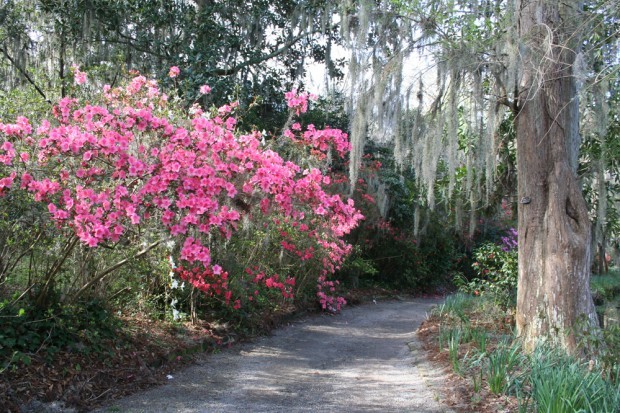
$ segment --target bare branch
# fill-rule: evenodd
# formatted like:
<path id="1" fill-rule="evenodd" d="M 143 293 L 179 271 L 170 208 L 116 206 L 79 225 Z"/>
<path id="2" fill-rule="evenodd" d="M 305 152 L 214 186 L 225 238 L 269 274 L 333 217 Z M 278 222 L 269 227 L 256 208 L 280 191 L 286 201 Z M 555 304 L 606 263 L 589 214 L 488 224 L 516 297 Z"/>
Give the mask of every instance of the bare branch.
<path id="1" fill-rule="evenodd" d="M 25 69 L 23 68 L 10 56 L 5 48 L 0 47 L 0 50 L 2 53 L 9 61 L 26 79 L 44 99 L 47 103 L 52 104 L 52 103 L 47 97 L 40 87 L 36 83 Z"/>
<path id="2" fill-rule="evenodd" d="M 79 289 L 72 295 L 72 299 L 74 300 L 78 298 L 88 289 L 93 285 L 101 280 L 114 271 L 121 267 L 127 263 L 131 260 L 139 258 L 143 256 L 156 247 L 163 241 L 159 240 L 149 245 L 139 252 L 131 257 L 126 258 L 120 261 L 104 270 L 100 273 L 96 275 Z"/>

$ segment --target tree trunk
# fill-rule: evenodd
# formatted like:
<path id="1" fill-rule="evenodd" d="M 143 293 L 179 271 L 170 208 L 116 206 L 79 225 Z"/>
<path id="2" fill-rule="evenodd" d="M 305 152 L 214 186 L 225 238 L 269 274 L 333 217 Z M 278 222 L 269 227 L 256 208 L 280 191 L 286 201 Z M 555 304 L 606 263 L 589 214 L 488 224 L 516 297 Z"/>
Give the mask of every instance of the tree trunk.
<path id="1" fill-rule="evenodd" d="M 518 24 L 519 35 L 522 42 L 523 70 L 519 85 L 518 112 L 516 118 L 519 208 L 518 212 L 519 250 L 519 272 L 516 323 L 518 335 L 522 338 L 526 349 L 531 351 L 540 340 L 546 340 L 572 354 L 579 353 L 579 331 L 598 328 L 597 318 L 589 287 L 591 245 L 591 226 L 585 201 L 575 173 L 576 148 L 578 143 L 578 110 L 576 84 L 572 73 L 576 47 L 579 47 L 579 36 L 576 35 L 580 10 L 574 2 L 563 4 L 558 0 L 517 0 Z"/>

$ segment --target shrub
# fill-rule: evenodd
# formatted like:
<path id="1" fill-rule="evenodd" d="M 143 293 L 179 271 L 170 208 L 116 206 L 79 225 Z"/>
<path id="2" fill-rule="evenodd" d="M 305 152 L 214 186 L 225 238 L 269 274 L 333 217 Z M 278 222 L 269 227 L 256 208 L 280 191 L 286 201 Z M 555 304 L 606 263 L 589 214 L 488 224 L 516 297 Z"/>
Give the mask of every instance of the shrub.
<path id="1" fill-rule="evenodd" d="M 506 237 L 502 238 L 502 245 L 491 243 L 484 243 L 473 252 L 475 261 L 472 265 L 476 275 L 473 279 L 468 280 L 461 276 L 455 277 L 455 282 L 461 291 L 476 295 L 487 295 L 504 309 L 511 308 L 516 305 L 516 294 L 518 274 L 518 261 L 516 237 L 516 231 L 512 228 Z"/>
<path id="2" fill-rule="evenodd" d="M 170 253 L 181 263 L 174 271 L 176 275 L 210 297 L 216 297 L 227 305 L 238 308 L 250 300 L 246 288 L 259 282 L 265 288 L 249 291 L 281 291 L 283 298 L 291 298 L 297 276 L 302 286 L 325 284 L 352 248 L 342 239 L 362 217 L 351 201 L 329 192 L 330 178 L 317 165 L 325 168 L 327 153 L 343 157 L 350 147 L 346 134 L 336 129 L 318 130 L 309 124 L 304 131 L 298 122 L 268 146 L 258 131 L 245 134 L 237 129 L 236 102 L 206 112 L 194 106 L 188 114 L 169 103 L 174 100 L 161 91 L 157 83 L 137 75 L 128 84 L 115 88 L 107 86 L 88 103 L 72 98 L 62 98 L 53 109 L 53 117 L 34 128 L 26 117 L 18 117 L 14 124 L 0 123 L 0 196 L 14 191 L 25 194 L 45 207 L 43 214 L 59 228 L 60 239 L 67 242 L 58 250 L 61 261 L 51 267 L 55 271 L 34 282 L 41 284 L 39 304 L 44 304 L 60 280 L 61 269 L 78 246 L 115 248 L 119 245 L 140 245 L 143 250 L 101 271 L 89 270 L 64 283 L 76 289 L 63 296 L 74 301 L 92 291 L 108 274 L 163 243 L 171 243 Z M 310 96 L 306 93 L 289 92 L 285 95 L 290 109 L 299 115 L 306 110 Z M 307 168 L 286 160 L 275 150 L 284 147 L 292 148 L 303 158 L 312 159 Z M 262 268 L 247 264 L 260 255 L 267 257 Z M 316 292 L 319 301 L 330 301 L 330 289 Z M 230 261 L 247 263 L 243 267 L 227 269 L 220 265 Z M 85 74 L 75 68 L 77 84 L 86 82 Z M 177 75 L 171 68 L 170 77 Z M 255 273 L 246 275 L 247 268 Z"/>
<path id="3" fill-rule="evenodd" d="M 115 338 L 120 327 L 120 322 L 113 315 L 106 304 L 98 300 L 90 300 L 78 302 L 70 305 L 63 305 L 56 299 L 53 304 L 46 308 L 37 307 L 34 303 L 25 303 L 20 307 L 5 303 L 0 308 L 0 316 L 3 321 L 3 327 L 0 333 L 0 359 L 5 365 L 17 361 L 28 363 L 32 354 L 42 351 L 49 358 L 59 351 L 66 350 L 85 352 L 101 352 L 105 350 L 105 340 Z"/>
<path id="4" fill-rule="evenodd" d="M 394 287 L 428 291 L 432 291 L 449 283 L 449 275 L 460 255 L 456 247 L 456 240 L 448 233 L 438 225 L 429 225 L 428 233 L 418 241 L 412 235 L 393 226 L 387 221 L 379 220 L 373 225 L 366 225 L 363 230 L 364 235 L 359 237 L 365 240 L 363 258 L 371 261 L 377 272 L 367 272 L 367 278 L 375 282 L 389 286 Z"/>

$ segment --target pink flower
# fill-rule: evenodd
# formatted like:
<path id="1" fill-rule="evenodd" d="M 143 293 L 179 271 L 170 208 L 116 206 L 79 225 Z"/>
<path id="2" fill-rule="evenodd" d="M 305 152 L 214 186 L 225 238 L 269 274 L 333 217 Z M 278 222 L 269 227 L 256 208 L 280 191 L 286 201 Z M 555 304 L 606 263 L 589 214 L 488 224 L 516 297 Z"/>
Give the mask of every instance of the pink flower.
<path id="1" fill-rule="evenodd" d="M 180 69 L 176 66 L 172 66 L 170 69 L 168 74 L 170 78 L 176 78 L 180 73 Z"/>
<path id="2" fill-rule="evenodd" d="M 7 152 L 13 151 L 14 149 L 13 145 L 10 141 L 6 141 L 2 143 L 1 149 Z"/>
<path id="3" fill-rule="evenodd" d="M 87 79 L 87 74 L 84 72 L 80 71 L 79 65 L 73 63 L 72 68 L 74 76 L 74 82 L 78 85 L 82 85 L 86 83 Z"/>
<path id="4" fill-rule="evenodd" d="M 285 98 L 287 102 L 288 107 L 294 109 L 297 115 L 301 113 L 305 113 L 308 108 L 308 100 L 316 100 L 317 96 L 313 94 L 305 93 L 297 94 L 297 90 L 295 89 L 285 93 Z"/>
<path id="5" fill-rule="evenodd" d="M 0 192 L 5 188 L 10 189 L 13 183 L 15 176 L 16 176 L 15 173 L 11 173 L 11 175 L 7 177 L 0 179 Z"/>
<path id="6" fill-rule="evenodd" d="M 235 285 L 233 299 L 228 272 L 218 265 L 211 265 L 211 246 L 240 233 L 247 223 L 257 219 L 257 227 L 282 235 L 269 241 L 284 248 L 288 259 L 316 266 L 317 299 L 327 311 L 338 311 L 345 301 L 335 293 L 337 282 L 326 279 L 339 268 L 352 247 L 340 238 L 355 227 L 362 217 L 353 202 L 332 194 L 326 186 L 341 181 L 339 177 L 325 174 L 317 167 L 306 170 L 291 161 L 286 161 L 261 140 L 262 134 L 256 131 L 244 135 L 235 130 L 237 121 L 231 114 L 239 104 L 235 102 L 220 108 L 219 116 L 203 117 L 197 110 L 186 117 L 167 117 L 167 104 L 153 81 L 138 75 L 127 84 L 118 88 L 103 87 L 104 106 L 80 103 L 77 99 L 63 98 L 54 109 L 55 122 L 43 121 L 37 129 L 37 145 L 26 148 L 27 138 L 33 129 L 25 117 L 12 125 L 0 125 L 0 162 L 10 175 L 0 179 L 0 197 L 17 185 L 31 192 L 38 202 L 45 202 L 51 218 L 57 225 L 73 232 L 86 244 L 94 247 L 108 241 L 116 242 L 135 225 L 156 225 L 182 245 L 178 258 L 189 268 L 178 271 L 179 276 L 204 292 L 227 300 L 235 308 L 241 305 L 240 297 L 251 297 L 269 289 L 280 292 L 285 299 L 292 298 L 295 279 L 288 276 L 267 275 L 257 267 L 249 271 L 247 278 L 261 288 L 255 292 L 237 290 L 243 283 Z M 288 133 L 296 146 L 304 147 L 320 161 L 329 150 L 340 155 L 351 149 L 347 135 L 336 129 L 321 129 L 296 123 Z M 290 92 L 287 99 L 294 111 L 303 112 L 312 96 Z M 22 171 L 26 167 L 35 167 L 33 159 L 51 167 Z M 171 67 L 168 75 L 173 78 L 180 75 L 179 67 Z M 203 84 L 199 92 L 206 95 L 212 88 Z M 15 165 L 11 162 L 16 156 L 25 161 Z M 22 178 L 14 183 L 17 171 Z M 212 252 L 216 258 L 221 252 L 217 249 Z M 46 168 L 56 172 L 46 176 Z"/>

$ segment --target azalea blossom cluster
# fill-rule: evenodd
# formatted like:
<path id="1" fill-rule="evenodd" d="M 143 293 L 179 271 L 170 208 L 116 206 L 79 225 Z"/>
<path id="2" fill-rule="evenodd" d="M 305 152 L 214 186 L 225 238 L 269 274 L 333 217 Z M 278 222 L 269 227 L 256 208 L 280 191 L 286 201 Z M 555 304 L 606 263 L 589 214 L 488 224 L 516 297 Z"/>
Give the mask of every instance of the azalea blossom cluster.
<path id="1" fill-rule="evenodd" d="M 336 269 L 350 249 L 340 238 L 352 230 L 362 217 L 351 200 L 344 200 L 325 191 L 331 180 L 317 169 L 303 170 L 293 162 L 286 161 L 277 153 L 261 146 L 261 133 L 240 134 L 236 131 L 235 104 L 225 105 L 209 115 L 198 110 L 192 118 L 182 119 L 170 107 L 167 95 L 161 92 L 155 81 L 137 75 L 126 86 L 115 88 L 104 86 L 101 104 L 83 104 L 76 99 L 64 98 L 53 108 L 54 119 L 42 121 L 34 132 L 27 118 L 19 117 L 14 124 L 0 124 L 0 194 L 17 187 L 30 192 L 36 201 L 45 202 L 52 220 L 60 227 L 70 230 L 84 243 L 92 247 L 120 240 L 134 225 L 156 225 L 181 245 L 178 258 L 183 263 L 174 271 L 182 278 L 206 293 L 222 296 L 226 302 L 237 308 L 241 304 L 228 288 L 228 273 L 213 261 L 211 243 L 218 239 L 229 240 L 238 230 L 243 216 L 279 216 L 308 232 L 309 236 L 324 252 L 321 256 L 323 270 L 316 277 L 325 277 Z M 321 151 L 328 140 L 334 142 L 339 153 L 349 150 L 346 135 L 336 130 L 319 131 L 313 128 L 306 131 L 309 142 L 317 142 Z M 284 282 L 272 276 L 258 279 L 267 287 L 280 290 L 285 297 L 292 297 L 293 278 L 286 278 Z M 300 113 L 306 110 L 309 95 L 298 96 L 291 91 L 286 95 L 290 105 Z M 304 261 L 313 258 L 315 250 L 306 248 L 298 256 Z M 292 251 L 298 249 L 292 242 L 282 246 Z M 172 67 L 170 77 L 178 76 L 179 69 Z"/>
<path id="2" fill-rule="evenodd" d="M 73 74 L 74 76 L 74 80 L 75 84 L 80 85 L 84 85 L 87 81 L 87 73 L 81 71 L 79 65 L 73 63 L 72 68 Z"/>
<path id="3" fill-rule="evenodd" d="M 287 102 L 288 107 L 292 109 L 299 115 L 306 112 L 308 108 L 308 104 L 309 100 L 316 100 L 318 96 L 306 92 L 300 93 L 295 89 L 285 93 L 285 98 Z"/>
<path id="4" fill-rule="evenodd" d="M 317 279 L 317 295 L 322 309 L 331 312 L 339 312 L 346 303 L 346 300 L 342 297 L 335 294 L 336 290 L 336 286 L 340 283 L 336 281 L 327 280 L 326 276 L 322 275 Z"/>
<path id="5" fill-rule="evenodd" d="M 502 245 L 502 250 L 505 252 L 516 250 L 518 247 L 518 231 L 514 228 L 509 228 L 506 232 L 506 236 L 501 237 Z"/>
<path id="6" fill-rule="evenodd" d="M 313 124 L 308 125 L 307 129 L 302 133 L 300 132 L 302 128 L 299 123 L 294 123 L 289 130 L 284 131 L 284 135 L 293 141 L 312 148 L 312 154 L 316 156 L 320 159 L 324 159 L 329 150 L 333 147 L 342 159 L 352 149 L 347 134 L 338 129 L 326 128 L 318 131 Z M 299 136 L 295 134 L 299 132 Z"/>
<path id="7" fill-rule="evenodd" d="M 312 149 L 312 154 L 316 156 L 320 160 L 324 159 L 329 150 L 333 147 L 342 159 L 351 149 L 351 145 L 348 139 L 348 135 L 340 130 L 327 127 L 324 129 L 317 130 L 313 124 L 308 125 L 305 131 L 302 131 L 301 123 L 297 122 L 292 124 L 290 129 L 285 130 L 283 134 L 294 142 L 299 143 Z M 298 115 L 307 111 L 309 100 L 316 100 L 317 97 L 313 94 L 305 93 L 298 94 L 295 89 L 284 94 L 288 107 L 292 109 Z"/>

